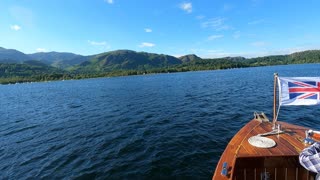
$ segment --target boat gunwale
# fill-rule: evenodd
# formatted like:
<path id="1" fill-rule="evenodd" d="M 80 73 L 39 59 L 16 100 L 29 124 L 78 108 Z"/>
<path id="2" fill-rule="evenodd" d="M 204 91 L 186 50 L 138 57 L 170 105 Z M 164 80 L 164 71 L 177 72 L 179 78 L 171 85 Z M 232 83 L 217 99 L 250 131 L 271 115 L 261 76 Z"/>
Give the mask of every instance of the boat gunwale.
<path id="1" fill-rule="evenodd" d="M 228 143 L 217 164 L 213 177 L 213 179 L 229 179 L 233 178 L 235 165 L 238 158 L 244 158 L 277 157 L 297 157 L 302 150 L 307 146 L 303 142 L 303 136 L 305 132 L 308 128 L 301 126 L 279 121 L 276 122 L 281 125 L 285 133 L 273 136 L 266 136 L 276 141 L 276 146 L 272 148 L 257 148 L 252 146 L 247 142 L 248 138 L 254 135 L 267 132 L 272 129 L 272 123 L 260 121 L 256 119 L 250 121 L 238 131 Z M 228 167 L 228 173 L 226 177 L 221 174 L 222 170 L 222 164 L 227 161 Z M 245 151 L 245 148 L 250 149 Z M 247 151 L 247 154 L 243 153 Z"/>

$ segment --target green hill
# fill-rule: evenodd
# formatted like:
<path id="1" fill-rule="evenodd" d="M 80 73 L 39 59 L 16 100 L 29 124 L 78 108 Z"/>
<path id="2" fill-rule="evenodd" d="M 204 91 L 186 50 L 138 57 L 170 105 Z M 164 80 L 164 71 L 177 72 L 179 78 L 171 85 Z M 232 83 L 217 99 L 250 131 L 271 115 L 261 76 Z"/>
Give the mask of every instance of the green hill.
<path id="1" fill-rule="evenodd" d="M 7 49 L 0 47 L 0 63 L 17 63 L 22 62 L 27 60 L 31 60 L 31 58 L 25 54 L 19 51 L 12 49 Z"/>
<path id="2" fill-rule="evenodd" d="M 40 61 L 49 65 L 63 69 L 65 69 L 72 66 L 77 65 L 81 63 L 90 59 L 90 56 L 84 56 L 71 53 L 61 52 L 41 52 L 37 53 L 31 54 L 28 55 L 31 59 Z"/>
<path id="3" fill-rule="evenodd" d="M 24 63 L 0 63 L 0 84 L 4 84 L 20 82 L 42 81 L 55 80 L 60 79 L 64 79 L 64 77 L 70 77 L 67 72 L 64 71 L 53 67 L 48 66 L 38 61 L 27 61 Z"/>
<path id="4" fill-rule="evenodd" d="M 129 50 L 116 50 L 118 51 L 113 51 L 96 55 L 92 57 L 89 61 L 85 61 L 75 68 L 78 71 L 82 71 L 86 72 L 90 71 L 97 72 L 101 71 L 104 72 L 109 72 L 115 70 L 144 70 L 154 68 L 163 68 L 174 65 L 183 63 L 182 61 L 175 57 L 167 55 L 150 53 L 142 52 L 137 52 Z"/>
<path id="5" fill-rule="evenodd" d="M 188 71 L 209 70 L 262 66 L 273 65 L 301 64 L 308 63 L 320 63 L 320 50 L 311 50 L 293 53 L 288 55 L 277 55 L 253 58 L 235 57 L 229 57 L 209 59 L 203 59 L 193 54 L 188 55 L 178 58 L 168 55 L 143 52 L 137 52 L 129 50 L 122 50 L 112 51 L 90 56 L 83 56 L 70 53 L 60 53 L 56 52 L 44 53 L 37 53 L 30 56 L 16 50 L 11 50 L 0 48 L 0 83 L 8 83 L 52 80 L 67 79 L 76 79 L 94 77 L 132 75 L 151 73 L 157 73 L 180 72 Z M 39 59 L 37 60 L 30 60 L 32 59 Z"/>
<path id="6" fill-rule="evenodd" d="M 203 60 L 201 58 L 194 54 L 190 54 L 188 55 L 187 55 L 179 57 L 180 60 L 184 63 L 188 63 L 192 61 L 198 61 Z"/>

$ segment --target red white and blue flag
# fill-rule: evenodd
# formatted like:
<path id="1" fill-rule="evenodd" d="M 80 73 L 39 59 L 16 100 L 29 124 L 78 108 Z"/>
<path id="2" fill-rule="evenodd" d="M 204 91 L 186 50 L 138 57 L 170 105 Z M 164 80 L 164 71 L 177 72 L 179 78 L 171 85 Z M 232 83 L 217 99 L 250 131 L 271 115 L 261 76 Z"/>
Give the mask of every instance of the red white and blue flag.
<path id="1" fill-rule="evenodd" d="M 279 91 L 279 101 L 280 105 L 286 106 L 287 105 L 315 105 L 320 104 L 320 77 L 293 77 L 289 78 L 283 77 L 278 77 Z"/>

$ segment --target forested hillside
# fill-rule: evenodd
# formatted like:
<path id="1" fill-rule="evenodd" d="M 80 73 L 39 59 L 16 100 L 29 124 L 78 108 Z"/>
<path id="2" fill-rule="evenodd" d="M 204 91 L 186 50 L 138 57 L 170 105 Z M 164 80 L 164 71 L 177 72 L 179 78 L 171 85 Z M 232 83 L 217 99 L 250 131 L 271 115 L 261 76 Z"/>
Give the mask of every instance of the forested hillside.
<path id="1" fill-rule="evenodd" d="M 62 54 L 57 53 L 37 54 L 37 60 L 30 60 L 33 56 L 28 56 L 16 50 L 7 50 L 2 47 L 2 55 L 0 52 L 0 83 L 4 84 L 8 83 L 55 80 L 70 79 L 77 79 L 94 77 L 117 76 L 133 75 L 155 73 L 165 73 L 191 71 L 206 70 L 212 70 L 234 68 L 240 68 L 260 66 L 296 64 L 313 63 L 320 63 L 320 50 L 314 50 L 298 52 L 288 55 L 278 55 L 253 58 L 235 57 L 230 57 L 210 59 L 203 59 L 195 55 L 188 55 L 177 58 L 169 55 L 141 52 L 137 52 L 129 50 L 121 50 L 108 52 L 90 56 L 84 56 L 66 53 Z"/>

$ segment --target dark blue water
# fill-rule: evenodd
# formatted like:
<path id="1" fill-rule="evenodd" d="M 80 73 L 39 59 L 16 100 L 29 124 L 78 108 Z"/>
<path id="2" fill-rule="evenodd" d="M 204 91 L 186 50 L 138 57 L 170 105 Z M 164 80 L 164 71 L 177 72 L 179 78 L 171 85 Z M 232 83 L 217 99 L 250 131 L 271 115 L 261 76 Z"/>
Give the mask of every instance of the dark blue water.
<path id="1" fill-rule="evenodd" d="M 273 73 L 277 72 L 282 76 L 320 76 L 320 64 L 298 65 L 265 67 L 181 73 L 123 77 L 40 83 L 35 83 L 0 86 L 0 178 L 21 179 L 33 178 L 70 179 L 174 179 L 210 179 L 221 154 L 230 139 L 245 123 L 252 119 L 254 111 L 264 111 L 271 119 L 273 99 Z M 319 106 L 302 107 L 283 107 L 280 112 L 279 119 L 283 121 L 320 129 L 319 121 L 320 113 Z"/>

